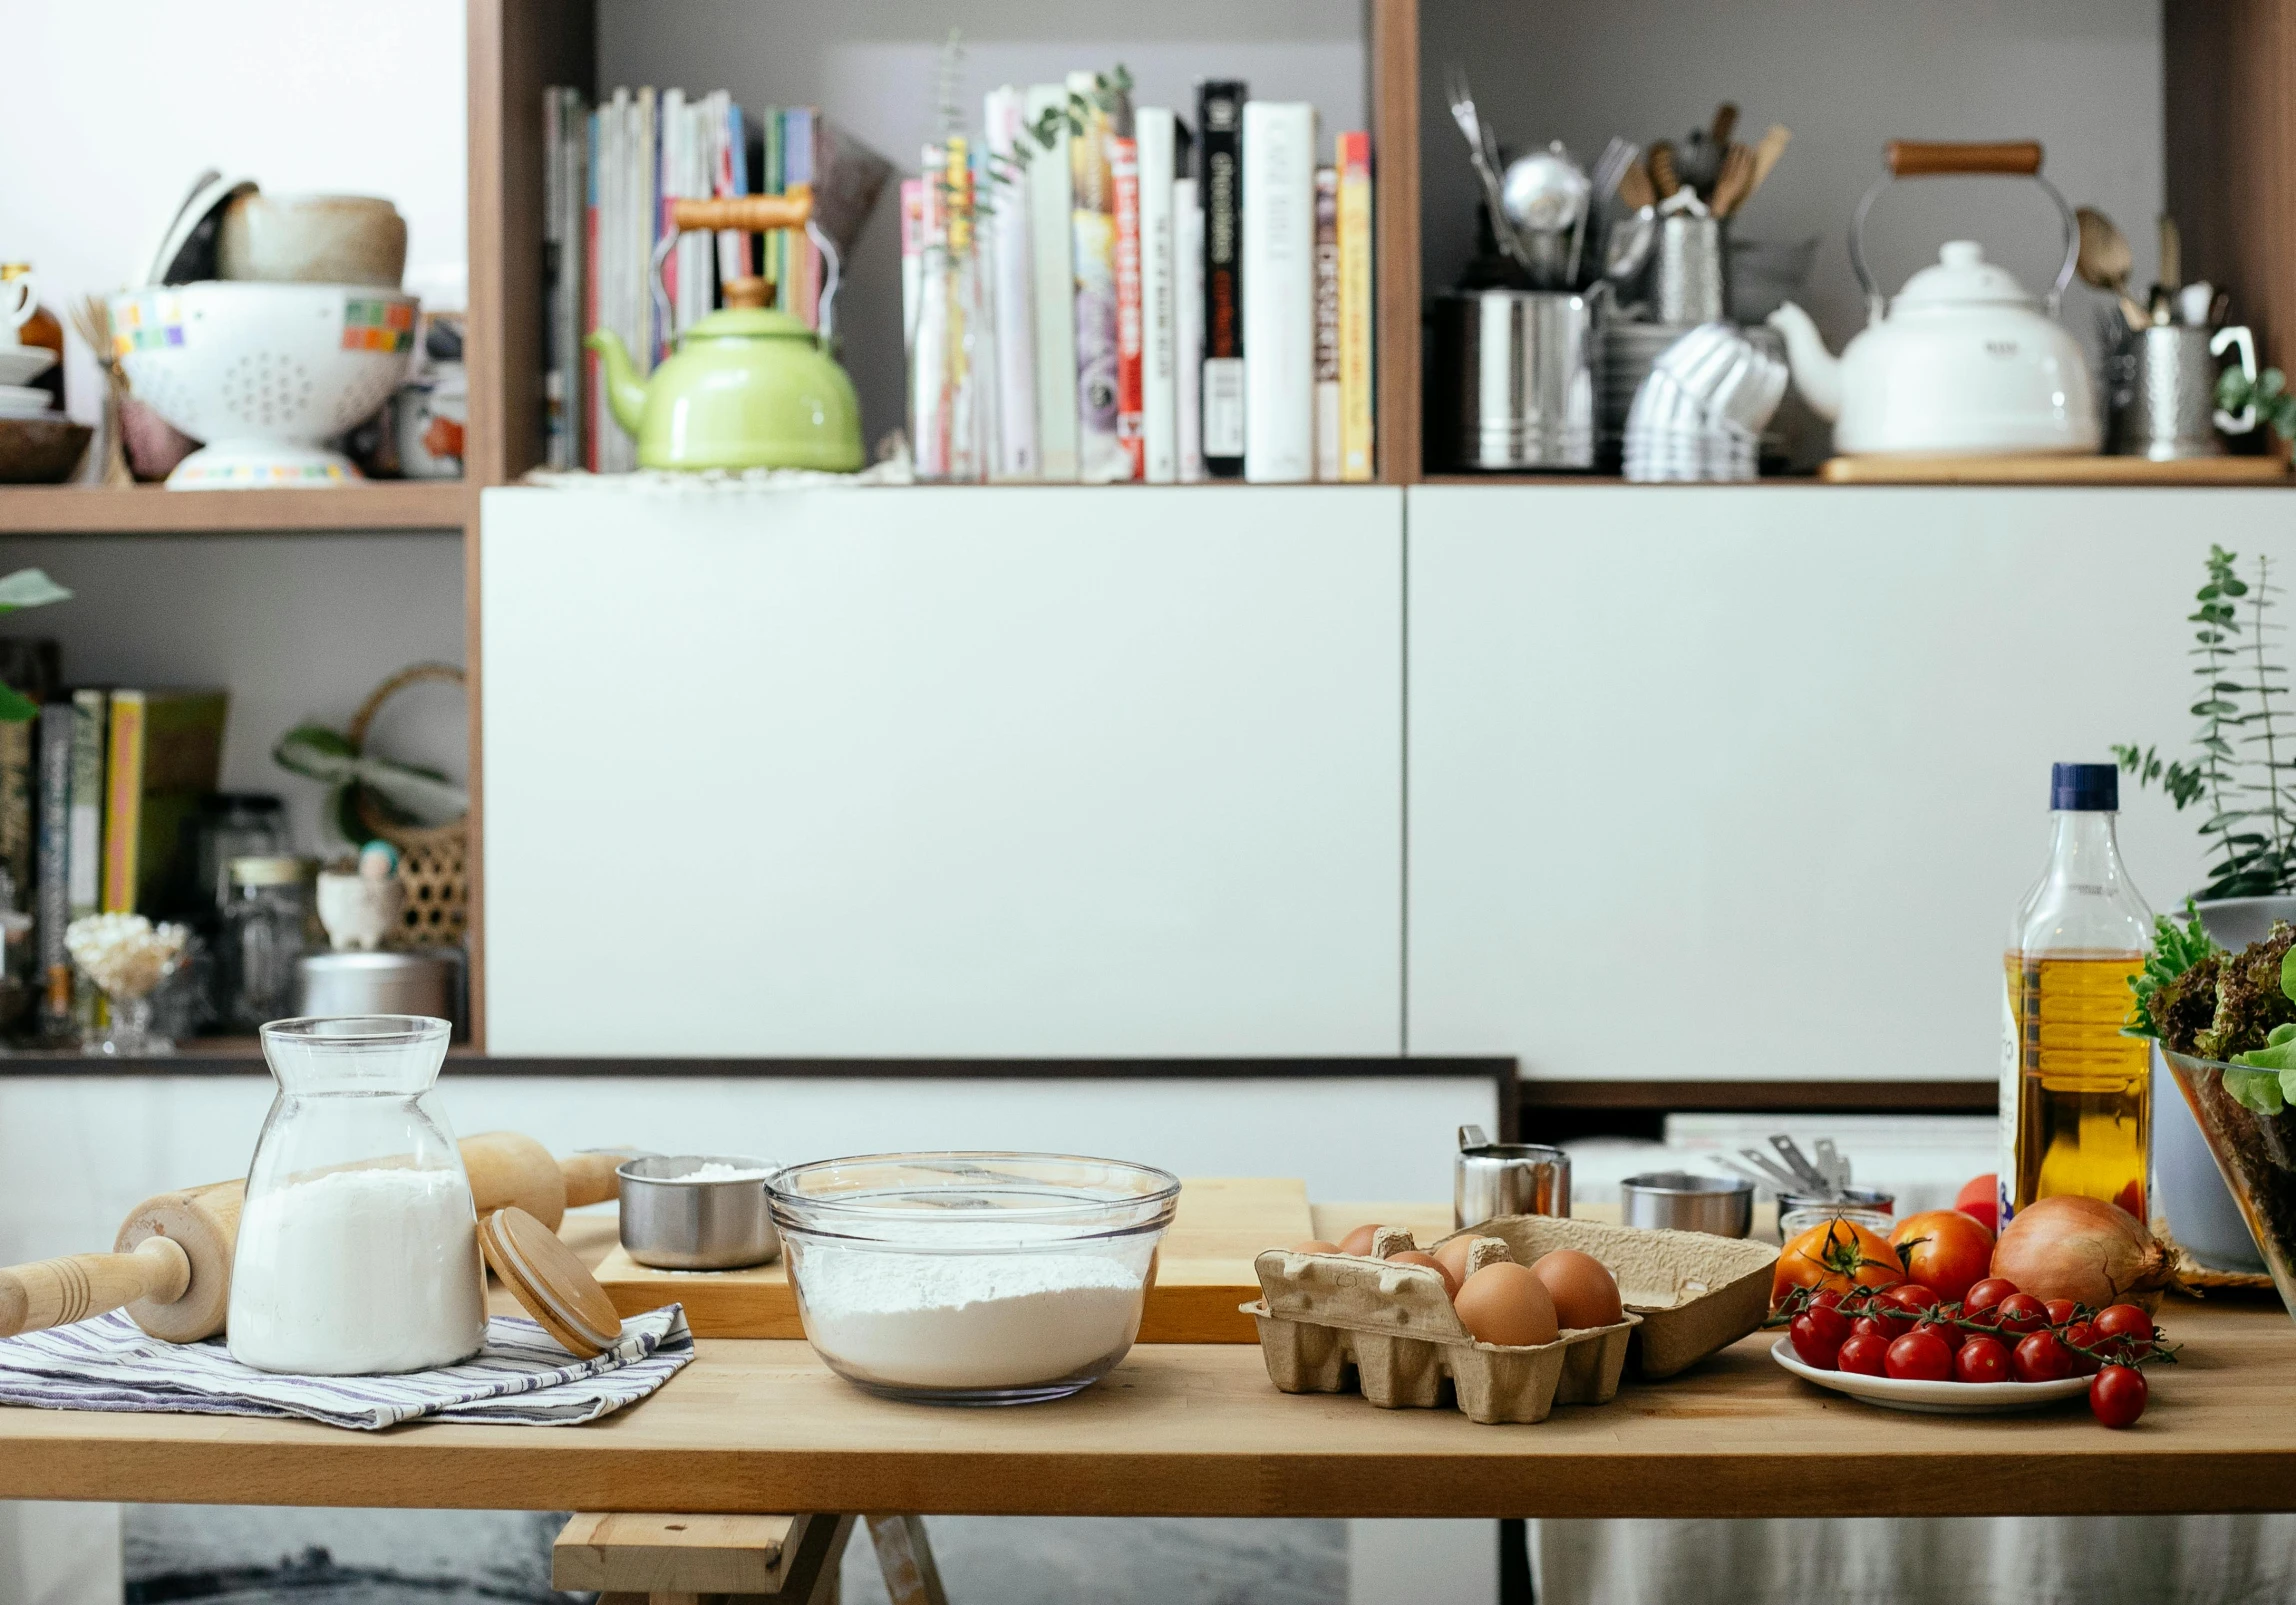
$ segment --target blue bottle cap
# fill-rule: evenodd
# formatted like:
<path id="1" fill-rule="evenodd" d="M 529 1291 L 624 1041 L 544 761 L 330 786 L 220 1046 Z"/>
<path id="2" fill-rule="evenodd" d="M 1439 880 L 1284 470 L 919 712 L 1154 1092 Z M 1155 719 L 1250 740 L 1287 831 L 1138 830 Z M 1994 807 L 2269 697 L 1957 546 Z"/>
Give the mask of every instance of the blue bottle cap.
<path id="1" fill-rule="evenodd" d="M 2113 764 L 2060 762 L 2052 765 L 2051 811 L 2118 811 L 2118 768 Z"/>

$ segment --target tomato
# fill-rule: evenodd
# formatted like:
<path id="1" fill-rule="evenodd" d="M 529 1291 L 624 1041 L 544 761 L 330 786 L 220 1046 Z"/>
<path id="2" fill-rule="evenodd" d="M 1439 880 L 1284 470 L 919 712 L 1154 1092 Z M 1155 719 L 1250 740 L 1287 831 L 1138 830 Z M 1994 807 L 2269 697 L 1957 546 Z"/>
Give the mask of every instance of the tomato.
<path id="1" fill-rule="evenodd" d="M 1961 1189 L 1955 1200 L 1955 1209 L 1974 1218 L 1990 1232 L 1999 1232 L 1999 1189 L 1997 1173 L 1988 1173 L 1974 1178 Z"/>
<path id="2" fill-rule="evenodd" d="M 2100 1345 L 2119 1340 L 2129 1359 L 2141 1359 L 2150 1353 L 2157 1333 L 2149 1313 L 2135 1305 L 2115 1304 L 2100 1312 L 2092 1323 Z"/>
<path id="3" fill-rule="evenodd" d="M 1891 1378 L 1904 1380 L 1947 1381 L 1952 1373 L 1952 1353 L 1935 1333 L 1917 1330 L 1895 1340 L 1888 1348 L 1885 1359 L 1886 1373 Z"/>
<path id="4" fill-rule="evenodd" d="M 1962 1300 L 1965 1313 L 1972 1314 L 1994 1307 L 2004 1299 L 2019 1292 L 2014 1283 L 2004 1278 L 1987 1278 L 1970 1287 Z"/>
<path id="5" fill-rule="evenodd" d="M 2097 1347 L 2100 1341 L 2091 1323 L 2077 1320 L 2065 1328 L 2062 1339 L 2072 1351 L 2075 1370 L 2078 1374 L 2093 1376 L 2098 1372 L 2101 1363 L 2095 1356 L 2079 1351 Z"/>
<path id="6" fill-rule="evenodd" d="M 1946 1344 L 1949 1351 L 1958 1351 L 1968 1335 L 1963 1329 L 1949 1321 L 1937 1320 L 1924 1320 L 1916 1324 L 1915 1331 L 1933 1334 Z"/>
<path id="7" fill-rule="evenodd" d="M 1846 1291 L 1854 1287 L 1884 1287 L 1904 1280 L 1896 1255 L 1884 1238 L 1867 1227 L 1838 1218 L 1813 1225 L 1785 1246 L 1775 1268 L 1771 1304 L 1775 1309 L 1796 1286 Z"/>
<path id="8" fill-rule="evenodd" d="M 1814 1295 L 1810 1302 L 1813 1307 L 1821 1307 L 1831 1309 L 1837 1309 L 1843 1301 L 1843 1293 L 1840 1289 L 1827 1288 Z"/>
<path id="9" fill-rule="evenodd" d="M 1853 1335 L 1877 1337 L 1889 1342 L 1910 1328 L 1910 1317 L 1901 1322 L 1878 1315 L 1858 1316 L 1851 1324 Z"/>
<path id="10" fill-rule="evenodd" d="M 1848 1323 L 1833 1310 L 1817 1309 L 1798 1316 L 1789 1325 L 1789 1337 L 1798 1356 L 1807 1364 L 1819 1369 L 1835 1369 L 1839 1351 L 1849 1336 Z"/>
<path id="11" fill-rule="evenodd" d="M 1885 1375 L 1886 1358 L 1890 1345 L 1890 1341 L 1877 1335 L 1857 1334 L 1844 1343 L 1837 1356 L 1837 1368 L 1844 1372 L 1877 1376 Z"/>
<path id="12" fill-rule="evenodd" d="M 1935 1289 L 1946 1302 L 1962 1299 L 1971 1287 L 1987 1278 L 1994 1245 L 1993 1233 L 1965 1212 L 1955 1209 L 1927 1211 L 1910 1216 L 1895 1226 L 1889 1239 L 1909 1279 Z"/>
<path id="13" fill-rule="evenodd" d="M 2116 1196 L 2113 1202 L 2140 1222 L 2146 1219 L 2146 1209 L 2142 1184 L 2132 1179 Z"/>
<path id="14" fill-rule="evenodd" d="M 2090 1383 L 2089 1398 L 2093 1414 L 2105 1427 L 2117 1429 L 2131 1426 L 2141 1417 L 2147 1404 L 2149 1388 L 2141 1372 L 2131 1367 L 2107 1364 Z"/>
<path id="15" fill-rule="evenodd" d="M 2025 1336 L 2014 1349 L 2013 1364 L 2017 1379 L 2022 1382 L 2043 1382 L 2061 1380 L 2074 1374 L 2074 1356 L 2053 1332 L 2041 1331 Z"/>
<path id="16" fill-rule="evenodd" d="M 2076 1301 L 2065 1299 L 2046 1300 L 2045 1307 L 2050 1327 L 2062 1327 L 2076 1319 L 2080 1308 Z"/>
<path id="17" fill-rule="evenodd" d="M 1963 1383 L 1983 1383 L 2004 1382 L 2011 1379 L 2011 1352 L 1998 1338 L 1974 1333 L 1962 1345 L 1955 1355 L 1955 1378 Z"/>
<path id="18" fill-rule="evenodd" d="M 1998 1322 L 2002 1331 L 2021 1335 L 2038 1331 L 2048 1324 L 2047 1306 L 2040 1300 L 2025 1293 L 2016 1293 L 2000 1301 L 1997 1307 Z"/>
<path id="19" fill-rule="evenodd" d="M 1909 1282 L 1890 1288 L 1884 1296 L 1891 1303 L 1906 1310 L 1920 1313 L 1935 1309 L 1942 1301 L 1937 1293 L 1925 1285 Z"/>

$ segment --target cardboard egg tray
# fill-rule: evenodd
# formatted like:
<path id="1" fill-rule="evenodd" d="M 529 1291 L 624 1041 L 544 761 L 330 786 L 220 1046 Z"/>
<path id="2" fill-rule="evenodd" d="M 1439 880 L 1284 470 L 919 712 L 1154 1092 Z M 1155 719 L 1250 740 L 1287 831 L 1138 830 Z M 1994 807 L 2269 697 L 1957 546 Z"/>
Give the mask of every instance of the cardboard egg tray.
<path id="1" fill-rule="evenodd" d="M 1641 1318 L 1633 1339 L 1637 1374 L 1648 1380 L 1672 1376 L 1755 1331 L 1766 1317 L 1778 1247 L 1702 1233 L 1632 1227 L 1581 1219 L 1526 1215 L 1496 1218 L 1447 1237 L 1497 1237 L 1506 1243 L 1514 1260 L 1526 1264 L 1555 1249 L 1575 1249 L 1598 1259 L 1617 1280 L 1626 1311 Z"/>
<path id="2" fill-rule="evenodd" d="M 1242 1308 L 1255 1319 L 1268 1372 L 1277 1389 L 1289 1393 L 1340 1393 L 1355 1388 L 1379 1408 L 1438 1408 L 1453 1401 L 1473 1422 L 1530 1424 L 1545 1420 L 1554 1404 L 1601 1404 L 1616 1396 L 1636 1318 L 1599 1328 L 1565 1330 L 1555 1342 L 1521 1348 L 1476 1342 L 1457 1316 L 1438 1273 L 1422 1266 L 1380 1264 L 1387 1254 L 1410 1244 L 1407 1234 L 1382 1231 L 1373 1258 L 1268 1249 L 1255 1262 L 1263 1298 Z"/>

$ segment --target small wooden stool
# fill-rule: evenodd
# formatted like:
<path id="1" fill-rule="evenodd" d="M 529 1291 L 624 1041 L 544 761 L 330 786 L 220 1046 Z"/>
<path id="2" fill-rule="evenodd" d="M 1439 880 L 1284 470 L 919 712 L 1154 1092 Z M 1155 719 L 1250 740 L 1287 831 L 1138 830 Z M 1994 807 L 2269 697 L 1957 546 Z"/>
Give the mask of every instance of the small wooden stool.
<path id="1" fill-rule="evenodd" d="M 751 1516 L 746 1515 L 576 1514 L 557 1538 L 553 1551 L 553 1587 L 601 1591 L 599 1605 L 836 1605 L 839 1564 L 856 1517 L 849 1515 Z M 948 1605 L 921 1518 L 915 1515 L 879 1514 L 866 1518 L 893 1605 Z"/>

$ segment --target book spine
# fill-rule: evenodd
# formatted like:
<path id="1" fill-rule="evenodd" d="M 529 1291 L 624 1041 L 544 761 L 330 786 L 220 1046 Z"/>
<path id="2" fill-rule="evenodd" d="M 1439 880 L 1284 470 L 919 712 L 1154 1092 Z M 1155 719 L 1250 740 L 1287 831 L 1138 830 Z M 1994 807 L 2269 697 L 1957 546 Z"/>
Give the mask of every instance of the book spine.
<path id="1" fill-rule="evenodd" d="M 818 329 L 820 280 L 818 251 L 807 233 L 783 231 L 792 286 L 786 304 L 807 325 Z M 794 107 L 784 111 L 784 187 L 816 184 L 816 109 L 808 107 Z"/>
<path id="2" fill-rule="evenodd" d="M 1069 86 L 1082 128 L 1070 140 L 1072 202 L 1076 368 L 1073 380 L 1078 410 L 1078 478 L 1091 484 L 1126 479 L 1129 464 L 1117 431 L 1118 398 L 1117 293 L 1115 278 L 1115 214 L 1112 167 L 1113 117 L 1095 74 L 1071 73 Z"/>
<path id="3" fill-rule="evenodd" d="M 1244 474 L 1247 437 L 1246 354 L 1243 297 L 1246 279 L 1242 242 L 1244 110 L 1249 103 L 1246 85 L 1235 80 L 1207 81 L 1199 87 L 1198 128 L 1202 154 L 1205 319 L 1201 409 L 1204 458 L 1209 478 L 1236 478 Z"/>
<path id="4" fill-rule="evenodd" d="M 1048 480 L 1074 481 L 1078 473 L 1078 435 L 1070 137 L 1065 120 L 1059 120 L 1050 148 L 1034 142 L 1028 169 L 1030 252 L 1034 330 L 1036 433 L 1040 473 Z M 1046 84 L 1028 88 L 1024 110 L 1029 127 L 1067 105 L 1066 85 Z"/>
<path id="5" fill-rule="evenodd" d="M 950 471 L 950 410 L 948 356 L 951 327 L 948 299 L 947 152 L 940 146 L 928 145 L 922 148 L 922 209 L 919 236 L 920 271 L 917 323 L 911 351 L 911 432 L 916 473 L 923 479 L 944 479 Z"/>
<path id="6" fill-rule="evenodd" d="M 970 139 L 952 135 L 947 144 L 946 171 L 947 193 L 944 262 L 947 287 L 948 478 L 973 484 L 984 480 L 994 451 L 994 375 L 993 332 L 980 317 L 983 305 Z"/>
<path id="7" fill-rule="evenodd" d="M 997 335 L 997 374 L 999 450 L 996 472 L 1006 477 L 1037 478 L 1041 473 L 1038 434 L 1036 327 L 1030 182 L 1019 164 L 1021 143 L 1026 140 L 1024 92 L 1008 84 L 990 92 L 983 103 L 995 208 L 987 223 L 993 239 L 993 319 Z"/>
<path id="8" fill-rule="evenodd" d="M 905 349 L 913 356 L 921 296 L 923 264 L 923 245 L 926 209 L 926 180 L 920 179 L 903 179 L 899 184 L 902 301 Z"/>
<path id="9" fill-rule="evenodd" d="M 628 259 L 631 302 L 641 345 L 649 369 L 668 356 L 668 333 L 653 295 L 649 273 L 652 250 L 665 225 L 660 192 L 661 97 L 653 88 L 641 88 L 636 96 L 632 180 L 636 203 L 632 211 L 633 247 Z"/>
<path id="10" fill-rule="evenodd" d="M 48 1014 L 55 1019 L 70 1015 L 72 1003 L 72 971 L 64 934 L 71 918 L 70 847 L 72 828 L 72 785 L 76 716 L 72 702 L 57 702 L 43 706 L 39 719 L 37 765 L 39 773 L 36 924 L 37 956 Z"/>
<path id="11" fill-rule="evenodd" d="M 1341 478 L 1340 287 L 1338 230 L 1338 171 L 1323 166 L 1315 171 L 1314 234 L 1314 478 L 1320 482 L 1337 482 Z"/>
<path id="12" fill-rule="evenodd" d="M 6 897 L 0 897 L 0 907 L 20 913 L 30 912 L 35 906 L 36 851 L 34 805 L 39 783 L 35 770 L 35 721 L 0 722 L 0 871 L 7 879 Z"/>
<path id="13" fill-rule="evenodd" d="M 571 377 L 562 363 L 563 338 L 568 311 L 563 296 L 571 244 L 564 231 L 562 183 L 568 109 L 564 91 L 553 85 L 546 88 L 543 102 L 544 176 L 542 303 L 545 317 L 543 396 L 544 462 L 549 469 L 562 470 L 572 466 L 567 404 Z"/>
<path id="14" fill-rule="evenodd" d="M 587 119 L 583 254 L 587 269 L 581 289 L 584 335 L 602 326 L 600 291 L 602 277 L 600 172 L 603 164 L 603 112 L 594 110 Z M 585 349 L 582 361 L 582 466 L 592 472 L 600 471 L 605 426 L 601 368 L 599 355 Z"/>
<path id="15" fill-rule="evenodd" d="M 786 128 L 782 107 L 767 107 L 762 120 L 764 137 L 759 191 L 769 194 L 780 194 L 785 192 L 785 152 Z M 786 246 L 790 231 L 780 230 L 762 236 L 762 271 L 774 287 L 774 307 L 788 310 Z"/>
<path id="16" fill-rule="evenodd" d="M 1110 141 L 1111 192 L 1115 217 L 1114 251 L 1117 345 L 1117 437 L 1126 459 L 1125 479 L 1139 480 L 1145 477 L 1143 400 L 1145 323 L 1143 292 L 1141 181 L 1137 137 L 1128 133 L 1114 133 Z"/>
<path id="17" fill-rule="evenodd" d="M 1177 289 L 1175 322 L 1176 370 L 1176 426 L 1179 480 L 1184 483 L 1197 483 L 1206 478 L 1202 436 L 1203 290 L 1203 210 L 1198 197 L 1198 181 L 1192 178 L 1176 180 L 1174 187 L 1175 252 Z"/>
<path id="18" fill-rule="evenodd" d="M 1178 122 L 1169 108 L 1142 108 L 1136 115 L 1143 336 L 1141 401 L 1144 480 L 1153 483 L 1177 483 L 1179 476 L 1177 393 L 1178 378 L 1175 197 Z"/>
<path id="19" fill-rule="evenodd" d="M 69 842 L 67 852 L 69 915 L 73 919 L 100 911 L 104 839 L 103 824 L 106 766 L 108 698 L 102 690 L 78 690 L 72 697 L 73 725 L 71 751 Z"/>
<path id="20" fill-rule="evenodd" d="M 102 905 L 103 912 L 134 913 L 138 880 L 143 795 L 144 733 L 147 703 L 143 692 L 122 690 L 111 693 L 104 826 Z"/>
<path id="21" fill-rule="evenodd" d="M 1245 479 L 1268 484 L 1310 481 L 1314 466 L 1314 109 L 1309 104 L 1250 101 L 1244 106 L 1242 251 L 1244 344 L 1249 354 L 1246 370 Z"/>
<path id="22" fill-rule="evenodd" d="M 1340 478 L 1349 482 L 1370 482 L 1375 469 L 1375 348 L 1373 190 L 1370 135 L 1362 131 L 1340 135 L 1337 150 L 1340 179 L 1338 220 L 1340 267 L 1340 364 L 1342 457 Z"/>

